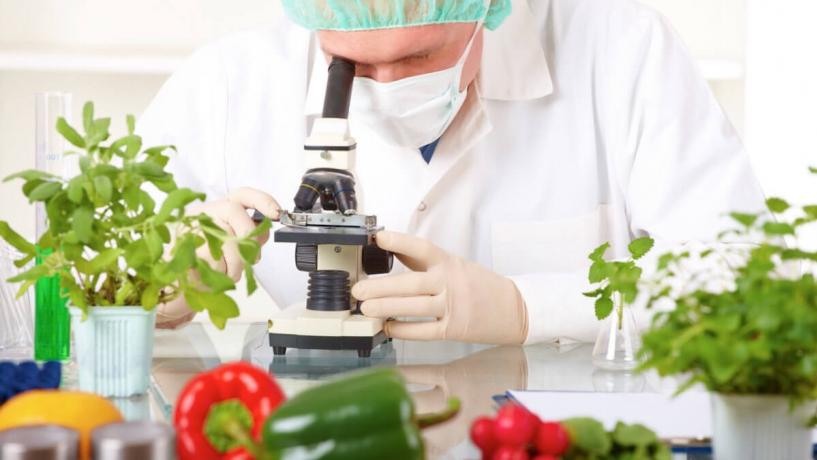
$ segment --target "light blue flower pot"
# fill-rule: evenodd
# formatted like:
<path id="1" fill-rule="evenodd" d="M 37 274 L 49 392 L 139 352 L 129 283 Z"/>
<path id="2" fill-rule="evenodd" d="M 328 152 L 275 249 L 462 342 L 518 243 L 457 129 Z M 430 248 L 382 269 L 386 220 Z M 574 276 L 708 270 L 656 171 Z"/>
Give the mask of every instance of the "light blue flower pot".
<path id="1" fill-rule="evenodd" d="M 83 321 L 81 309 L 70 307 L 74 336 L 74 351 L 79 371 L 79 390 L 95 393 L 105 397 L 126 397 L 145 393 L 148 389 L 154 340 L 155 311 L 146 311 L 141 307 L 93 307 L 88 310 L 87 318 Z"/>

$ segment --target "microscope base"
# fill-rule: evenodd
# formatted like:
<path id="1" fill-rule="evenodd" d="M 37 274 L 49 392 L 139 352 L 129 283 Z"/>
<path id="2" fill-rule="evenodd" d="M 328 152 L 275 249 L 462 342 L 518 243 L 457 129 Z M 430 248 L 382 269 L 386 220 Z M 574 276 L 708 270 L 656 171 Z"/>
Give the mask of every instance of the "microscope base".
<path id="1" fill-rule="evenodd" d="M 312 336 L 289 334 L 269 333 L 269 340 L 270 344 L 273 348 L 274 355 L 279 356 L 286 354 L 287 348 L 306 349 L 333 350 L 356 350 L 360 358 L 369 358 L 373 349 L 389 340 L 382 331 L 372 337 L 356 337 L 352 336 L 346 337 Z"/>
<path id="2" fill-rule="evenodd" d="M 278 318 L 272 318 L 269 330 L 269 341 L 275 355 L 285 355 L 287 348 L 329 350 L 357 350 L 359 357 L 370 357 L 372 349 L 388 340 L 383 331 L 383 320 L 350 313 L 348 310 L 326 312 L 306 310 L 302 304 L 291 307 Z"/>

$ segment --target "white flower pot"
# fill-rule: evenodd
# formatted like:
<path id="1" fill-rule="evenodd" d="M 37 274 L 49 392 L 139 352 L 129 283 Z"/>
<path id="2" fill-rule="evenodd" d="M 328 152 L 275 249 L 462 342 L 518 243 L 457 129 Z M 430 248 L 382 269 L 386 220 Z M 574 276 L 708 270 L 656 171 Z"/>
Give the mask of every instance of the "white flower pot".
<path id="1" fill-rule="evenodd" d="M 74 349 L 79 371 L 79 390 L 91 392 L 107 397 L 126 397 L 145 393 L 148 387 L 151 367 L 154 338 L 155 310 L 147 312 L 141 307 L 89 307 L 87 318 L 82 321 L 82 311 L 71 306 L 72 328 L 74 335 Z"/>
<path id="2" fill-rule="evenodd" d="M 747 395 L 728 395 L 713 393 L 711 398 L 713 417 L 713 444 L 715 460 L 804 460 L 812 458 L 812 431 L 806 423 L 817 407 L 817 402 L 812 402 L 798 406 L 791 412 L 787 396 Z"/>

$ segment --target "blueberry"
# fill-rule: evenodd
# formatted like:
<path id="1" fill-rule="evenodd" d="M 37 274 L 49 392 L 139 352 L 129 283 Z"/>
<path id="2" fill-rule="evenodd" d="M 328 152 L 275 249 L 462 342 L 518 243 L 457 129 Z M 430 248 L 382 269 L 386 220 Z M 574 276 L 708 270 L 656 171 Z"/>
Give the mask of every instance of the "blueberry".
<path id="1" fill-rule="evenodd" d="M 32 361 L 21 362 L 18 366 L 18 375 L 33 376 L 35 375 L 40 371 L 36 363 Z"/>

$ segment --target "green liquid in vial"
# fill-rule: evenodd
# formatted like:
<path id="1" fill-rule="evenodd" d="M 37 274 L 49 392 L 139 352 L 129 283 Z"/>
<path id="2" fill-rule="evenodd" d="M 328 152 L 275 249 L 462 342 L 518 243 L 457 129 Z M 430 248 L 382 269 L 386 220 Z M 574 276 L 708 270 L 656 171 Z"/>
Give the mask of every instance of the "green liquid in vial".
<path id="1" fill-rule="evenodd" d="M 63 361 L 68 359 L 70 355 L 70 317 L 66 306 L 67 298 L 60 296 L 60 290 L 59 275 L 40 279 L 35 284 L 35 324 L 34 351 L 35 359 L 39 361 Z M 36 257 L 36 263 L 40 264 L 44 256 L 47 256 L 49 252 L 44 252 Z"/>

